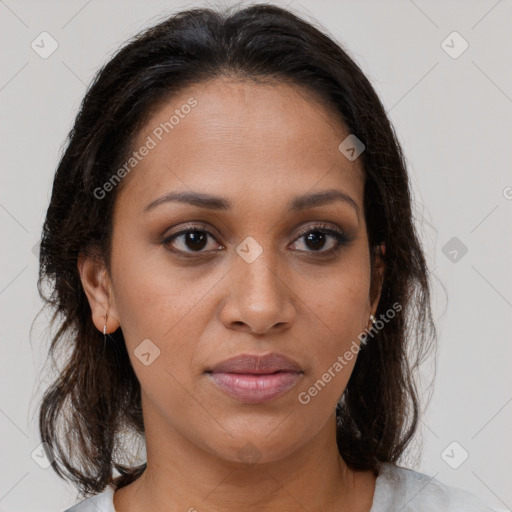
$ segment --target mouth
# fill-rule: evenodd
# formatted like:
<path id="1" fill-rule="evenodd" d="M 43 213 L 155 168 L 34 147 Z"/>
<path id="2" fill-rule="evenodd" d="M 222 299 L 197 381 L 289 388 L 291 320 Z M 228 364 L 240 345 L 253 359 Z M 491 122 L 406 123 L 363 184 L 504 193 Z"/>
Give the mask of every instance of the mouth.
<path id="1" fill-rule="evenodd" d="M 206 375 L 217 388 L 239 401 L 245 403 L 259 403 L 271 401 L 285 394 L 298 384 L 304 373 L 297 362 L 283 355 L 275 353 L 271 353 L 263 355 L 244 354 L 236 356 L 221 362 L 206 371 Z"/>
<path id="2" fill-rule="evenodd" d="M 206 372 L 209 379 L 221 390 L 233 398 L 244 403 L 261 403 L 273 400 L 283 395 L 294 387 L 302 377 L 303 373 L 292 371 L 280 370 L 273 373 L 236 373 Z"/>

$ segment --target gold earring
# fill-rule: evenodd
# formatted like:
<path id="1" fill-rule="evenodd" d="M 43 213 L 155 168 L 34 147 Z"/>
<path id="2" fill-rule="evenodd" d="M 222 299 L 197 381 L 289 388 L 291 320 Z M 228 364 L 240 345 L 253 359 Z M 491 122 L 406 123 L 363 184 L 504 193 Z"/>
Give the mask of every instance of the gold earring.
<path id="1" fill-rule="evenodd" d="M 372 314 L 371 313 L 370 318 L 372 325 L 375 325 L 376 323 L 376 319 L 374 315 Z"/>

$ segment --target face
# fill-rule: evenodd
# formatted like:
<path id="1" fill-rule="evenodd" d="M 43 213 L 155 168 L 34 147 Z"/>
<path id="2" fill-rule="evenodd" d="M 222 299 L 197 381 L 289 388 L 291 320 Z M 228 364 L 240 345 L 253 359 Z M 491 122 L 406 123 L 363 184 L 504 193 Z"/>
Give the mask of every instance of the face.
<path id="1" fill-rule="evenodd" d="M 287 456 L 315 437 L 333 415 L 357 359 L 345 357 L 341 370 L 339 357 L 359 345 L 358 335 L 364 330 L 377 303 L 370 300 L 371 268 L 363 205 L 364 175 L 358 160 L 349 161 L 337 148 L 349 134 L 328 109 L 299 87 L 282 84 L 259 84 L 222 78 L 190 87 L 167 103 L 161 105 L 138 136 L 133 148 L 150 147 L 123 182 L 115 204 L 110 275 L 107 283 L 109 302 L 108 332 L 121 326 L 133 367 L 141 385 L 146 431 L 156 426 L 226 460 L 238 461 L 249 445 L 263 463 Z M 279 391 L 278 395 L 236 396 L 224 391 L 208 371 L 217 364 L 239 354 L 263 355 L 276 352 L 295 361 L 301 371 L 278 382 L 260 384 Z M 97 328 L 103 330 L 105 315 L 99 290 L 87 282 L 87 271 L 81 271 Z M 202 194 L 187 202 L 186 194 Z M 182 193 L 181 200 L 172 199 L 170 194 Z M 319 379 L 324 383 L 309 393 Z"/>

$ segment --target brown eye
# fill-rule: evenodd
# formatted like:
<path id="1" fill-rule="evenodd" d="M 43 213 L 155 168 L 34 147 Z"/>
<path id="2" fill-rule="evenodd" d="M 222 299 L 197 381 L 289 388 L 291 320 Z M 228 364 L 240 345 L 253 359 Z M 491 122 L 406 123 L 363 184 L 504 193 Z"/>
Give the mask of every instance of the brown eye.
<path id="1" fill-rule="evenodd" d="M 215 241 L 215 237 L 207 230 L 197 227 L 192 227 L 180 231 L 165 238 L 161 243 L 166 247 L 170 246 L 170 250 L 177 252 L 186 253 L 190 254 L 195 253 L 208 252 L 209 250 L 205 250 L 208 246 L 209 238 Z M 213 246 L 210 250 L 214 250 Z"/>
<path id="2" fill-rule="evenodd" d="M 301 233 L 297 240 L 303 239 L 303 244 L 307 249 L 298 249 L 299 251 L 306 252 L 317 252 L 323 254 L 330 254 L 335 252 L 348 243 L 348 238 L 341 230 L 330 227 L 323 227 L 326 225 L 311 227 Z M 293 245 L 297 246 L 297 241 Z M 329 238 L 332 241 L 329 243 Z M 324 247 L 330 245 L 326 248 Z"/>

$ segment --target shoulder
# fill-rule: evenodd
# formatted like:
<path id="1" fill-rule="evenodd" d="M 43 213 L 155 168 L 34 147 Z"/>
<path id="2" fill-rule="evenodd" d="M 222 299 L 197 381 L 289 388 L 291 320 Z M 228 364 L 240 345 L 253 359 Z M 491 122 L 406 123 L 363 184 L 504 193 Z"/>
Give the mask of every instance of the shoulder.
<path id="1" fill-rule="evenodd" d="M 115 512 L 113 501 L 113 496 L 114 492 L 113 488 L 109 486 L 101 493 L 85 500 L 70 508 L 64 512 Z"/>
<path id="2" fill-rule="evenodd" d="M 436 512 L 440 510 L 450 512 L 497 512 L 492 508 L 470 492 L 454 487 L 447 486 L 431 476 L 406 468 L 389 464 L 383 464 L 376 485 L 374 500 L 371 512 L 388 512 L 400 510 L 402 512 Z"/>

